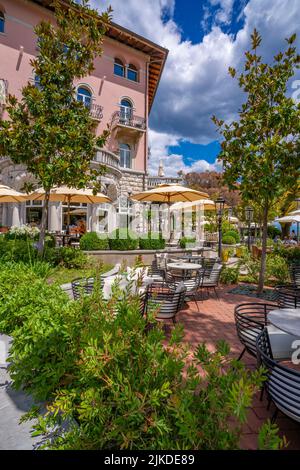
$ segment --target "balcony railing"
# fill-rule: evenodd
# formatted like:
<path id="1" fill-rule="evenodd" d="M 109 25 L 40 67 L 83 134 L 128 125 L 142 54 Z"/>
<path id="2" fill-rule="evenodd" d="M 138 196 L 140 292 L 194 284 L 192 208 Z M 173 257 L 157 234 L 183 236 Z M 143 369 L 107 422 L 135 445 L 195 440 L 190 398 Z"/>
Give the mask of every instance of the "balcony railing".
<path id="1" fill-rule="evenodd" d="M 182 178 L 178 177 L 163 177 L 153 176 L 149 176 L 148 179 L 148 188 L 150 189 L 155 187 L 161 184 L 181 184 L 182 182 Z"/>
<path id="2" fill-rule="evenodd" d="M 120 170 L 119 159 L 119 157 L 115 154 L 109 151 L 100 149 L 96 151 L 96 154 L 94 158 L 94 161 L 111 168 L 118 170 Z"/>
<path id="3" fill-rule="evenodd" d="M 117 111 L 113 114 L 112 119 L 112 125 L 120 125 L 125 126 L 139 130 L 143 131 L 146 130 L 146 119 L 142 117 L 134 115 L 134 114 L 125 113 L 118 111 Z"/>
<path id="4" fill-rule="evenodd" d="M 90 114 L 92 118 L 100 121 L 103 117 L 103 106 L 93 103 L 92 103 L 89 108 L 90 110 Z"/>

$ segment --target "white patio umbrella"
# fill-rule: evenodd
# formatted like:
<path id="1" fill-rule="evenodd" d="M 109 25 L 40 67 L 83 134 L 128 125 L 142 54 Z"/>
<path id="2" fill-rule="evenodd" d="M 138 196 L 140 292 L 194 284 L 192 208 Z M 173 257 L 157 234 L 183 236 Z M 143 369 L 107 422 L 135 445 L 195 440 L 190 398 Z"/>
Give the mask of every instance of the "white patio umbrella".
<path id="1" fill-rule="evenodd" d="M 71 202 L 76 203 L 84 203 L 97 204 L 105 202 L 110 203 L 112 202 L 109 197 L 99 192 L 94 195 L 92 189 L 86 188 L 82 189 L 72 188 L 65 186 L 57 188 L 53 188 L 50 193 L 50 196 L 49 200 L 53 202 L 58 202 L 67 203 L 68 207 L 67 218 L 67 227 L 69 232 L 70 216 L 70 206 Z M 37 201 L 45 199 L 45 192 L 43 188 L 40 188 L 25 198 L 28 199 Z"/>
<path id="2" fill-rule="evenodd" d="M 285 223 L 293 222 L 300 223 L 300 213 L 294 215 L 290 214 L 286 216 L 276 219 L 276 222 L 280 222 Z"/>
<path id="3" fill-rule="evenodd" d="M 213 200 L 207 199 L 199 199 L 199 200 L 192 202 L 178 202 L 171 205 L 170 210 L 171 211 L 181 210 L 190 209 L 203 205 L 203 209 L 206 210 L 215 210 L 215 204 Z"/>
<path id="4" fill-rule="evenodd" d="M 204 192 L 195 190 L 179 185 L 162 184 L 155 187 L 155 188 L 131 195 L 131 199 L 141 202 L 149 202 L 168 203 L 168 221 L 170 218 L 170 207 L 172 203 L 181 202 L 192 202 L 209 198 L 208 194 Z"/>

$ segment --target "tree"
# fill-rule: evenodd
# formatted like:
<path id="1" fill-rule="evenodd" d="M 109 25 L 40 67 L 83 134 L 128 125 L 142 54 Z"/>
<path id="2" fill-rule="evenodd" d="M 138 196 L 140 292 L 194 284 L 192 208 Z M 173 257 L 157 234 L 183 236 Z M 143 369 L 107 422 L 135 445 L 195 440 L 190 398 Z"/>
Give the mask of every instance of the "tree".
<path id="1" fill-rule="evenodd" d="M 240 194 L 238 190 L 229 190 L 228 186 L 224 182 L 221 173 L 214 171 L 206 171 L 204 172 L 192 172 L 185 175 L 185 180 L 188 186 L 194 189 L 199 190 L 204 190 L 208 193 L 211 198 L 217 198 L 220 194 L 224 197 L 226 204 L 232 207 L 237 207 L 241 201 Z"/>
<path id="2" fill-rule="evenodd" d="M 239 77 L 239 85 L 248 96 L 239 113 L 239 120 L 227 123 L 213 116 L 213 120 L 219 129 L 220 133 L 224 139 L 221 144 L 222 149 L 219 158 L 223 159 L 224 171 L 224 179 L 231 188 L 236 188 L 237 182 L 243 199 L 248 202 L 253 201 L 262 208 L 262 224 L 263 228 L 261 265 L 258 288 L 259 293 L 263 290 L 266 261 L 267 225 L 271 209 L 282 194 L 296 185 L 299 178 L 299 159 L 300 143 L 299 139 L 300 123 L 300 105 L 294 102 L 287 94 L 288 81 L 295 75 L 295 69 L 299 68 L 300 58 L 294 45 L 296 34 L 287 39 L 287 49 L 283 52 L 279 52 L 271 63 L 263 63 L 257 51 L 261 41 L 260 35 L 255 29 L 251 37 L 252 43 L 251 50 L 245 53 L 246 59 L 243 72 Z M 236 77 L 236 70 L 230 67 L 229 72 L 232 77 Z"/>
<path id="3" fill-rule="evenodd" d="M 0 121 L 0 154 L 9 156 L 14 163 L 23 163 L 44 189 L 45 195 L 38 248 L 40 253 L 43 252 L 50 192 L 53 187 L 64 185 L 80 188 L 92 183 L 96 192 L 99 172 L 90 168 L 90 163 L 93 158 L 96 146 L 102 147 L 108 135 L 108 131 L 97 137 L 95 135 L 94 122 L 90 115 L 90 110 L 76 99 L 74 81 L 82 78 L 93 71 L 95 57 L 101 55 L 103 38 L 110 19 L 110 9 L 100 15 L 87 6 L 87 0 L 83 0 L 80 6 L 72 1 L 67 5 L 55 0 L 53 4 L 55 15 L 56 25 L 44 20 L 34 28 L 37 36 L 38 54 L 31 62 L 36 84 L 28 83 L 22 88 L 22 98 L 19 102 L 15 96 L 9 96 L 7 108 L 9 119 Z"/>

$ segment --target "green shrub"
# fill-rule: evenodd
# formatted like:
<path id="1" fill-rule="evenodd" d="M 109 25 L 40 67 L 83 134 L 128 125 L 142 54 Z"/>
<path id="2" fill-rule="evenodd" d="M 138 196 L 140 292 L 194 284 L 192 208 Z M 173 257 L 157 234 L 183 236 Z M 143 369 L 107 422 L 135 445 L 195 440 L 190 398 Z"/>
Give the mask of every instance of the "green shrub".
<path id="1" fill-rule="evenodd" d="M 0 257 L 1 261 L 30 262 L 37 258 L 37 251 L 34 247 L 32 241 L 28 239 L 27 241 L 23 240 L 8 240 L 4 238 L 0 238 Z"/>
<path id="2" fill-rule="evenodd" d="M 147 237 L 148 238 L 140 238 L 139 241 L 139 247 L 140 249 L 151 250 L 157 250 L 164 249 L 165 247 L 165 241 L 160 234 L 156 233 L 149 233 Z"/>
<path id="3" fill-rule="evenodd" d="M 288 263 L 299 262 L 300 262 L 300 247 L 286 247 L 282 245 L 281 245 L 274 247 L 274 253 L 279 255 L 286 259 Z"/>
<path id="4" fill-rule="evenodd" d="M 139 310 L 140 300 L 124 291 L 120 300 L 120 292 L 107 304 L 97 292 L 79 302 L 70 301 L 60 289 L 44 283 L 26 267 L 20 266 L 13 270 L 7 269 L 0 273 L 0 292 L 4 310 L 1 314 L 1 321 L 6 332 L 13 336 L 9 359 L 13 387 L 31 394 L 35 400 L 47 401 L 47 409 L 34 407 L 25 419 L 40 416 L 34 431 L 44 437 L 44 448 L 63 449 L 133 449 L 162 450 L 238 449 L 241 430 L 254 394 L 262 386 L 263 372 L 246 369 L 242 363 L 229 358 L 229 347 L 223 342 L 217 343 L 216 352 L 209 352 L 205 345 L 199 345 L 192 356 L 183 341 L 183 329 L 178 325 L 167 339 L 161 326 L 154 322 L 153 314 L 149 312 L 148 320 L 142 317 Z M 259 436 L 259 446 L 266 449 L 282 447 L 282 440 L 276 440 L 275 428 L 266 424 Z M 184 368 L 188 356 L 190 367 Z M 12 293 L 11 285 L 17 286 Z M 66 421 L 68 426 L 60 427 Z"/>
<path id="5" fill-rule="evenodd" d="M 133 232 L 125 228 L 121 228 L 123 229 L 117 229 L 112 232 L 109 236 L 109 246 L 111 250 L 123 250 L 125 251 L 130 250 L 134 250 L 138 248 L 138 244 L 139 242 L 136 234 Z"/>
<path id="6" fill-rule="evenodd" d="M 277 236 L 281 236 L 282 233 L 280 229 L 279 228 L 272 225 L 268 225 L 267 230 L 268 237 L 269 237 L 273 239 Z"/>
<path id="7" fill-rule="evenodd" d="M 222 269 L 220 279 L 221 283 L 226 284 L 235 284 L 238 282 L 239 274 L 239 266 L 234 267 L 230 267 L 224 266 Z"/>
<path id="8" fill-rule="evenodd" d="M 179 242 L 180 247 L 183 249 L 187 248 L 187 245 L 191 244 L 195 244 L 196 240 L 196 238 L 194 237 L 182 237 Z"/>
<path id="9" fill-rule="evenodd" d="M 87 232 L 81 237 L 80 242 L 80 247 L 81 249 L 86 251 L 99 250 L 104 250 L 109 249 L 109 245 L 107 237 L 105 238 L 100 238 L 97 234 L 96 232 Z"/>
<path id="10" fill-rule="evenodd" d="M 232 245 L 236 244 L 236 239 L 232 236 L 228 235 L 224 235 L 222 238 L 222 243 L 225 244 Z"/>
<path id="11" fill-rule="evenodd" d="M 271 254 L 267 256 L 266 267 L 266 276 L 267 282 L 271 282 L 275 280 L 276 283 L 284 283 L 288 282 L 289 278 L 288 265 L 286 260 L 279 255 Z"/>
<path id="12" fill-rule="evenodd" d="M 75 268 L 79 269 L 84 268 L 88 261 L 87 255 L 80 250 L 75 249 L 71 247 L 61 247 L 59 248 L 49 248 L 45 250 L 44 255 L 44 260 L 48 262 L 54 266 L 61 266 L 69 269 L 71 268 Z"/>
<path id="13" fill-rule="evenodd" d="M 223 236 L 223 238 L 229 236 L 234 238 L 236 243 L 240 243 L 240 236 L 238 231 L 234 230 L 230 230 L 226 232 L 225 232 Z"/>

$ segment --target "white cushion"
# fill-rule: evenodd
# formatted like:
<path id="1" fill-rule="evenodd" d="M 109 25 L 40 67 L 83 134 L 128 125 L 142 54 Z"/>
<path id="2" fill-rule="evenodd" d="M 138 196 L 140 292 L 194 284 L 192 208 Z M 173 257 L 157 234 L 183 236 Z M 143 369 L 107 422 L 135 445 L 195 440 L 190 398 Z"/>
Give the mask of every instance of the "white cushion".
<path id="1" fill-rule="evenodd" d="M 270 342 L 271 347 L 274 359 L 287 359 L 291 360 L 291 356 L 294 351 L 292 348 L 292 344 L 297 338 L 294 336 L 284 332 L 272 325 L 268 325 L 267 328 L 269 336 Z"/>

